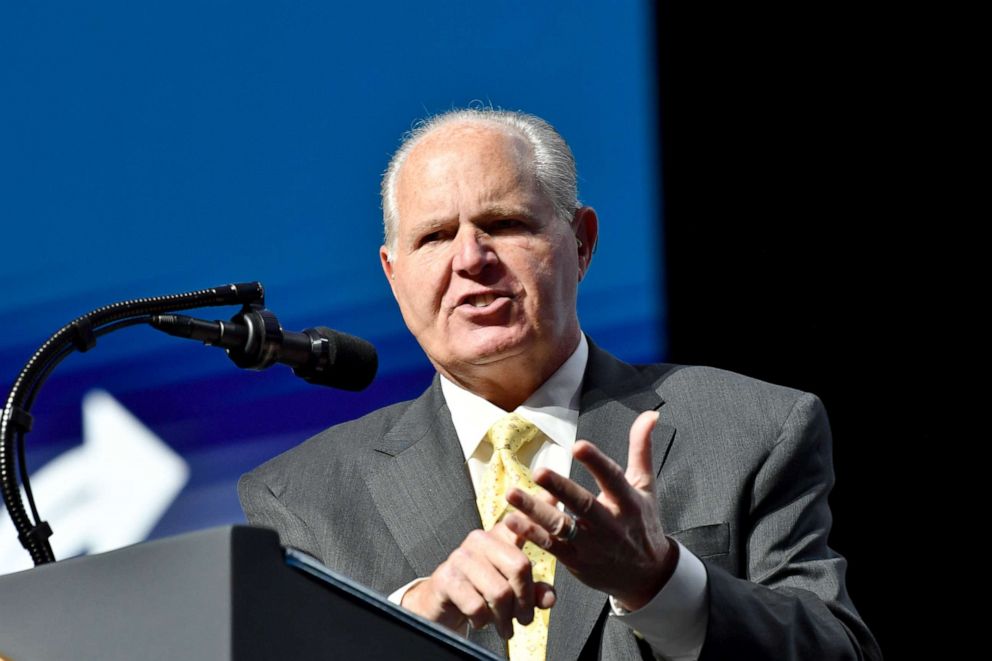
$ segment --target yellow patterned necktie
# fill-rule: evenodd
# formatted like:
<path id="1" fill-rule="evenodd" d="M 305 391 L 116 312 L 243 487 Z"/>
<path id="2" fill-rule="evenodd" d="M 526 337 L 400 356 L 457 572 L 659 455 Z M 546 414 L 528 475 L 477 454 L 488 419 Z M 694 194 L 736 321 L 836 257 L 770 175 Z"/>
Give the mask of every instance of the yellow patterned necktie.
<path id="1" fill-rule="evenodd" d="M 515 487 L 534 495 L 541 489 L 533 481 L 530 470 L 517 457 L 517 452 L 538 435 L 541 431 L 530 422 L 514 412 L 497 421 L 488 431 L 485 440 L 493 446 L 493 454 L 481 479 L 477 503 L 484 529 L 489 531 L 511 508 L 506 501 L 506 492 Z M 509 657 L 512 661 L 545 661 L 550 610 L 535 608 L 534 620 L 526 627 L 513 619 L 514 634 L 508 643 Z M 522 549 L 533 565 L 533 581 L 552 584 L 555 570 L 555 557 L 528 541 Z"/>

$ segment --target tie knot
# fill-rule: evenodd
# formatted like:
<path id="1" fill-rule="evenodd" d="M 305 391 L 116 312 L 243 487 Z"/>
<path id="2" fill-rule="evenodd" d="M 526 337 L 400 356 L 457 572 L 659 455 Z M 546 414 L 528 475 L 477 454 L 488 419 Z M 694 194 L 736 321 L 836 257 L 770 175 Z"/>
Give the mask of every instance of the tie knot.
<path id="1" fill-rule="evenodd" d="M 498 420 L 487 432 L 487 437 L 495 450 L 507 450 L 514 455 L 539 433 L 539 429 L 532 423 L 516 413 L 511 413 Z"/>

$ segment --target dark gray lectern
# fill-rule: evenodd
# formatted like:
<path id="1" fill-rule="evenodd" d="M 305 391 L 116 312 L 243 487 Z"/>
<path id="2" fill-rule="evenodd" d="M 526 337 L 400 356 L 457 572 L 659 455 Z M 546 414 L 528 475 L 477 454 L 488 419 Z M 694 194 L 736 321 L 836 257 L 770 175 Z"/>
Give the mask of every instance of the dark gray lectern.
<path id="1" fill-rule="evenodd" d="M 333 573 L 306 556 L 282 549 L 274 531 L 233 525 L 142 544 L 94 556 L 76 558 L 0 577 L 0 659 L 11 661 L 84 660 L 224 660 L 397 659 L 436 659 L 497 658 L 487 651 L 397 607 L 354 582 Z"/>

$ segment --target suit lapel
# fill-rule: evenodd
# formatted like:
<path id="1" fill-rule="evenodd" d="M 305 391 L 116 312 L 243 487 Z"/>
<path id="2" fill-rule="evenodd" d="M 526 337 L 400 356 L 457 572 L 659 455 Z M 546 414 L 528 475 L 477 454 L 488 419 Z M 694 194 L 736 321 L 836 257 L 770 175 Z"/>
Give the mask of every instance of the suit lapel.
<path id="1" fill-rule="evenodd" d="M 430 576 L 473 529 L 482 527 L 475 501 L 475 494 L 462 451 L 436 376 L 432 385 L 419 399 L 414 400 L 392 428 L 371 448 L 384 458 L 369 475 L 368 484 L 374 502 L 401 551 L 419 577 Z M 480 631 L 472 631 L 469 637 L 471 641 L 505 657 L 507 648 L 493 627 Z"/>
<path id="2" fill-rule="evenodd" d="M 589 341 L 589 360 L 584 378 L 577 438 L 591 441 L 621 466 L 626 467 L 629 430 L 636 417 L 645 410 L 657 410 L 665 403 L 635 368 L 614 358 Z M 606 606 L 607 595 L 584 585 L 559 563 L 554 576 L 558 602 L 551 611 L 547 659 L 571 659 L 578 658 L 597 620 Z M 658 474 L 674 437 L 674 427 L 659 422 L 652 435 L 653 462 Z M 591 475 L 577 462 L 573 462 L 570 478 L 595 495 L 600 490 Z"/>
<path id="3" fill-rule="evenodd" d="M 480 526 L 473 490 L 462 453 L 436 377 L 434 383 L 426 393 L 412 403 L 391 429 L 373 446 L 373 450 L 383 456 L 369 476 L 368 482 L 373 500 L 404 555 L 419 576 L 429 576 L 472 529 Z"/>
<path id="4" fill-rule="evenodd" d="M 368 483 L 372 498 L 401 551 L 419 578 L 429 576 L 452 552 L 474 528 L 481 528 L 474 492 L 461 448 L 436 376 L 434 382 L 425 394 L 413 402 L 396 423 L 372 448 L 383 458 L 369 475 Z M 493 627 L 471 633 L 469 640 L 505 657 L 507 648 Z"/>

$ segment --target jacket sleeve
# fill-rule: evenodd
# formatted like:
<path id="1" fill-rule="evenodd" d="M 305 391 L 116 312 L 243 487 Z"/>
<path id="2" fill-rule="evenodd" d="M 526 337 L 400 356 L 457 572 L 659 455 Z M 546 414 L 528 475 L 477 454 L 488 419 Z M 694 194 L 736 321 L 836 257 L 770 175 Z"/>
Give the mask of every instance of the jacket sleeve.
<path id="1" fill-rule="evenodd" d="M 815 396 L 806 394 L 799 398 L 784 423 L 778 439 L 757 472 L 750 494 L 750 506 L 744 522 L 747 578 L 738 578 L 704 559 L 708 579 L 709 609 L 707 632 L 700 657 L 702 661 L 727 658 L 764 659 L 882 659 L 877 643 L 857 612 L 845 588 L 846 560 L 826 545 L 832 519 L 827 499 L 834 481 L 829 424 L 823 406 Z"/>

